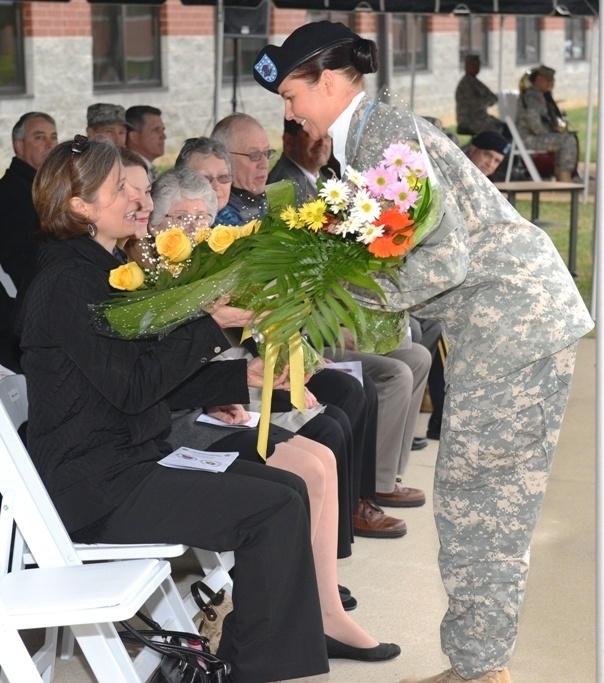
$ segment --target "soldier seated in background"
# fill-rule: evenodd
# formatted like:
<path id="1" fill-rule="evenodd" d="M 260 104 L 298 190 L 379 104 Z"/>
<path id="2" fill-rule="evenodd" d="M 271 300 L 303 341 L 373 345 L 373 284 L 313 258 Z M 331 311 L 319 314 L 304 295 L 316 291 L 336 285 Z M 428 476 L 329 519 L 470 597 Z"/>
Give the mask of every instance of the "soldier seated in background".
<path id="1" fill-rule="evenodd" d="M 465 58 L 465 74 L 458 83 L 455 94 L 456 106 L 457 134 L 475 135 L 484 131 L 494 131 L 502 134 L 506 128 L 504 122 L 488 113 L 488 108 L 498 103 L 497 95 L 490 90 L 487 85 L 480 81 L 477 77 L 481 67 L 480 56 L 476 54 L 467 54 Z"/>
<path id="2" fill-rule="evenodd" d="M 568 131 L 568 125 L 552 96 L 555 78 L 555 69 L 541 65 L 529 71 L 521 81 L 521 85 L 529 85 L 520 95 L 517 108 L 516 121 L 518 131 L 528 149 L 544 152 L 555 152 L 554 175 L 558 181 L 571 182 L 576 172 L 578 157 L 578 140 L 576 134 Z"/>

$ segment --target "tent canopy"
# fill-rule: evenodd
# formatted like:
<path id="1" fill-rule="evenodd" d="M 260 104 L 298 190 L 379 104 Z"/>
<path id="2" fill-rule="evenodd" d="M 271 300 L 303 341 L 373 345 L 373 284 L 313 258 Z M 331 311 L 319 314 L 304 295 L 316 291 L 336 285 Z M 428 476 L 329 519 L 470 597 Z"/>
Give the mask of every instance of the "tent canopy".
<path id="1" fill-rule="evenodd" d="M 555 16 L 578 16 L 597 15 L 599 11 L 599 0 L 271 0 L 276 7 L 284 9 L 304 9 L 346 11 L 365 10 L 379 12 L 393 12 L 415 14 L 450 14 L 454 12 L 460 13 Z M 263 0 L 224 0 L 223 7 L 256 7 L 262 4 Z M 181 0 L 188 5 L 216 5 L 218 0 Z"/>

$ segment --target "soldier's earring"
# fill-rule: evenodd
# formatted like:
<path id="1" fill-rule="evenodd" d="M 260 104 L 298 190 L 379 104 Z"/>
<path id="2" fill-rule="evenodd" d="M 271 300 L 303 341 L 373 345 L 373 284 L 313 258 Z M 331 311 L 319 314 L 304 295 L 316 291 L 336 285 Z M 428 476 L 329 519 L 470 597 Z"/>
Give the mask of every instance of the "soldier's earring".
<path id="1" fill-rule="evenodd" d="M 89 223 L 87 227 L 89 235 L 93 238 L 95 237 L 97 233 L 97 229 L 96 225 L 92 224 Z"/>

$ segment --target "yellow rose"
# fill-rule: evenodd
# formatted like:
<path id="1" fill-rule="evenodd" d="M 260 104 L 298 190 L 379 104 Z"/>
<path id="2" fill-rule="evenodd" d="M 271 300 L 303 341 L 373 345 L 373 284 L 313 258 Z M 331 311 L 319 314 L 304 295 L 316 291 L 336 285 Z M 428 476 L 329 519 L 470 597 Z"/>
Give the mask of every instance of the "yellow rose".
<path id="1" fill-rule="evenodd" d="M 155 239 L 155 242 L 158 253 L 174 263 L 179 263 L 185 260 L 191 255 L 192 247 L 190 240 L 182 229 L 174 227 L 158 234 Z"/>
<path id="2" fill-rule="evenodd" d="M 208 239 L 208 244 L 213 251 L 220 253 L 224 253 L 233 243 L 237 239 L 242 235 L 238 227 L 218 225 L 213 228 Z"/>
<path id="3" fill-rule="evenodd" d="M 261 222 L 255 218 L 240 228 L 239 233 L 240 231 L 240 237 L 245 237 L 250 235 L 258 231 L 260 227 Z"/>
<path id="4" fill-rule="evenodd" d="M 130 262 L 110 271 L 109 278 L 109 284 L 116 289 L 129 291 L 133 291 L 139 288 L 144 282 L 144 275 L 143 271 L 136 262 Z"/>

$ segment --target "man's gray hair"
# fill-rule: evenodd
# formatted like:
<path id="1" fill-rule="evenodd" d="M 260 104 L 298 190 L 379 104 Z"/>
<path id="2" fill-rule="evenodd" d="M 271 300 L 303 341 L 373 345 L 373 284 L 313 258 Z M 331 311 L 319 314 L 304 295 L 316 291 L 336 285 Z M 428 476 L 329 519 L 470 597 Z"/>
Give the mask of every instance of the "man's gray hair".
<path id="1" fill-rule="evenodd" d="M 236 112 L 225 117 L 216 124 L 211 134 L 211 138 L 218 140 L 224 144 L 228 148 L 232 133 L 234 128 L 244 124 L 252 124 L 255 126 L 262 128 L 262 126 L 257 119 L 247 114 L 239 112 Z"/>
<path id="2" fill-rule="evenodd" d="M 224 144 L 217 139 L 206 137 L 188 138 L 184 143 L 175 162 L 175 168 L 188 167 L 191 158 L 193 154 L 199 154 L 205 157 L 213 156 L 219 159 L 225 160 L 229 173 L 232 171 L 231 158 Z"/>
<path id="3" fill-rule="evenodd" d="M 28 121 L 34 118 L 43 118 L 49 123 L 56 127 L 56 123 L 52 116 L 43 112 L 31 111 L 22 115 L 12 129 L 12 141 L 23 140 L 25 136 L 25 129 Z"/>
<path id="4" fill-rule="evenodd" d="M 187 167 L 182 167 L 169 170 L 162 174 L 152 185 L 152 195 L 154 206 L 149 222 L 150 226 L 158 226 L 170 212 L 170 207 L 182 198 L 193 199 L 200 199 L 205 202 L 209 216 L 209 225 L 213 223 L 217 210 L 217 202 L 216 195 L 211 185 L 206 178 Z"/>

